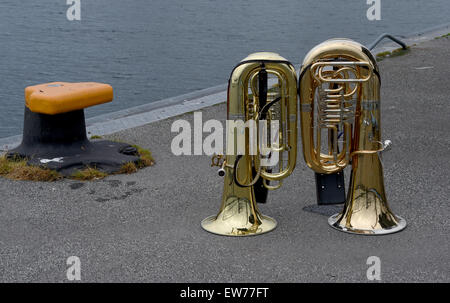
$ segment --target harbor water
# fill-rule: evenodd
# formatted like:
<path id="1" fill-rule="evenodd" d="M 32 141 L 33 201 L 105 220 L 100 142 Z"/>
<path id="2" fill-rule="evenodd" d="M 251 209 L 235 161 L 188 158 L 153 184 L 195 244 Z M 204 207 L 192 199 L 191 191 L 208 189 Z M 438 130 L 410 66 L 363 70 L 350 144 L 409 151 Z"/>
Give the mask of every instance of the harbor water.
<path id="1" fill-rule="evenodd" d="M 69 7 L 64 0 L 0 0 L 0 138 L 20 134 L 22 130 L 24 101 L 23 91 L 26 86 L 53 81 L 92 81 L 110 83 L 115 89 L 115 100 L 111 103 L 87 109 L 85 113 L 89 117 L 151 102 L 224 83 L 235 64 L 251 52 L 260 51 L 275 51 L 298 65 L 308 50 L 325 39 L 336 37 L 348 37 L 366 44 L 372 42 L 380 34 L 386 32 L 401 36 L 450 22 L 450 2 L 446 0 L 381 0 L 381 21 L 369 21 L 366 14 L 370 6 L 366 0 L 250 0 L 246 1 L 202 0 L 80 0 L 81 21 L 69 21 L 65 14 Z"/>

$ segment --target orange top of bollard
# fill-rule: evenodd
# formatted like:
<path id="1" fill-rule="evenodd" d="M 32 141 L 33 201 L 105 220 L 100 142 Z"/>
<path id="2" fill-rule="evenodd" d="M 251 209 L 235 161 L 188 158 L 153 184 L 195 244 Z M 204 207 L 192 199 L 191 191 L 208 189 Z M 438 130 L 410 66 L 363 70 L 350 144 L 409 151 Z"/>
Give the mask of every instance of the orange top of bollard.
<path id="1" fill-rule="evenodd" d="M 42 84 L 27 87 L 25 90 L 25 98 L 26 106 L 33 112 L 51 115 L 59 114 L 81 109 L 100 104 L 109 102 L 113 100 L 113 88 L 107 84 L 92 82 L 71 83 L 63 82 L 54 82 L 50 83 Z"/>

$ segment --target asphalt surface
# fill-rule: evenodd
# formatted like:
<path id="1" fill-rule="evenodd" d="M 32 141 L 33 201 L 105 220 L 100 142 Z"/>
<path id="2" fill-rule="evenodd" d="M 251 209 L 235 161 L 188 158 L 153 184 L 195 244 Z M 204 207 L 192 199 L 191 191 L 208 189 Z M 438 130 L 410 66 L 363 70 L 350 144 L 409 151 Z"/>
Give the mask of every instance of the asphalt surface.
<path id="1" fill-rule="evenodd" d="M 67 257 L 78 256 L 81 261 L 81 281 L 86 282 L 354 282 L 367 282 L 366 272 L 369 267 L 366 263 L 368 256 L 378 256 L 381 261 L 381 278 L 383 282 L 450 282 L 449 207 L 450 187 L 449 177 L 450 165 L 450 108 L 448 97 L 450 73 L 450 39 L 442 38 L 413 46 L 409 54 L 380 61 L 382 85 L 382 131 L 383 138 L 393 140 L 393 149 L 384 155 L 385 184 L 389 202 L 394 212 L 407 220 L 408 228 L 396 234 L 374 237 L 352 235 L 336 231 L 328 226 L 326 213 L 331 213 L 337 208 L 321 210 L 323 214 L 310 211 L 316 203 L 313 172 L 307 168 L 300 153 L 294 173 L 285 180 L 281 189 L 270 192 L 268 204 L 260 206 L 261 212 L 276 219 L 279 225 L 274 231 L 257 237 L 236 238 L 217 236 L 201 230 L 200 220 L 218 211 L 224 183 L 211 166 L 209 156 L 174 156 L 171 151 L 172 138 L 171 125 L 177 118 L 192 121 L 192 113 L 116 133 L 109 137 L 136 144 L 151 149 L 157 164 L 131 175 L 117 175 L 91 182 L 67 180 L 50 183 L 23 182 L 0 179 L 0 282 L 66 282 Z M 203 109 L 203 120 L 225 118 L 226 106 L 222 104 Z"/>

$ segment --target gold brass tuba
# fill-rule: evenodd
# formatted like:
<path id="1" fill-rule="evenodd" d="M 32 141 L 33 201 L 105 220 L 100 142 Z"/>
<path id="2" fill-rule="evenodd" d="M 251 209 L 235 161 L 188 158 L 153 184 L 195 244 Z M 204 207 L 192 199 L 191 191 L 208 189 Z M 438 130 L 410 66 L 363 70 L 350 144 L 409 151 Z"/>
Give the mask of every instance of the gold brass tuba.
<path id="1" fill-rule="evenodd" d="M 224 188 L 221 207 L 218 214 L 204 219 L 201 224 L 204 229 L 215 234 L 233 236 L 244 236 L 260 234 L 273 230 L 277 224 L 275 220 L 260 213 L 257 206 L 257 202 L 264 203 L 267 196 L 267 189 L 278 189 L 281 185 L 281 180 L 290 175 L 296 165 L 297 145 L 297 79 L 294 67 L 284 58 L 275 53 L 261 52 L 252 54 L 240 62 L 232 72 L 228 83 L 226 154 L 214 156 L 212 166 L 220 166 L 219 175 L 224 176 Z M 257 144 L 253 145 L 255 136 L 250 135 L 251 131 L 249 127 L 240 128 L 228 123 L 238 121 L 247 122 L 252 120 L 256 130 Z M 278 154 L 278 162 L 263 166 L 261 161 L 266 160 L 275 154 Z M 278 121 L 279 128 L 270 127 L 274 121 Z M 266 121 L 268 128 L 261 126 L 260 122 Z M 244 149 L 243 153 L 238 152 L 239 147 Z M 263 146 L 260 142 L 270 142 Z"/>
<path id="2" fill-rule="evenodd" d="M 381 142 L 380 109 L 380 77 L 376 60 L 368 49 L 360 44 L 348 39 L 331 39 L 316 46 L 306 55 L 300 72 L 299 83 L 301 126 L 304 159 L 309 167 L 319 174 L 330 174 L 341 172 L 348 164 L 352 165 L 351 179 L 348 193 L 343 211 L 330 217 L 328 223 L 336 229 L 350 233 L 374 235 L 398 232 L 407 226 L 405 220 L 393 214 L 386 200 L 381 159 L 381 152 L 390 145 L 390 141 Z M 328 138 L 321 138 L 324 134 Z"/>

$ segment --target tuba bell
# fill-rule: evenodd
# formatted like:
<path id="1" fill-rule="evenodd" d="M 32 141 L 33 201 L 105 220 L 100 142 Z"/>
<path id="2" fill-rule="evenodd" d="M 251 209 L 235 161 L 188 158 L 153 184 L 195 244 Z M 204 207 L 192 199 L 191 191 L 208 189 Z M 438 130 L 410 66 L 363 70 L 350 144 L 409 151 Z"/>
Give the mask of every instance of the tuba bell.
<path id="1" fill-rule="evenodd" d="M 312 170 L 319 174 L 327 175 L 343 173 L 343 169 L 350 164 L 352 168 L 349 188 L 343 211 L 330 217 L 328 223 L 334 228 L 345 232 L 369 235 L 387 234 L 397 232 L 406 227 L 406 221 L 391 211 L 386 200 L 381 159 L 381 153 L 390 146 L 390 140 L 381 141 L 380 96 L 380 76 L 376 60 L 367 48 L 357 42 L 347 39 L 330 39 L 316 46 L 307 54 L 303 62 L 299 78 L 300 109 L 303 152 L 305 161 Z"/>
<path id="2" fill-rule="evenodd" d="M 211 166 L 219 166 L 219 175 L 224 177 L 224 187 L 221 206 L 218 214 L 204 219 L 201 224 L 204 229 L 215 234 L 231 236 L 245 236 L 261 234 L 273 230 L 277 224 L 273 218 L 261 214 L 258 209 L 257 202 L 264 203 L 267 197 L 267 191 L 279 188 L 283 179 L 289 176 L 294 169 L 296 163 L 297 147 L 297 79 L 295 70 L 291 63 L 276 53 L 262 52 L 252 54 L 241 61 L 232 71 L 228 85 L 227 112 L 226 155 L 214 155 Z"/>

